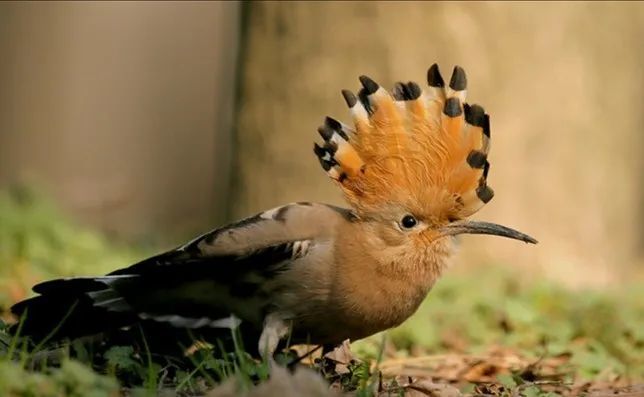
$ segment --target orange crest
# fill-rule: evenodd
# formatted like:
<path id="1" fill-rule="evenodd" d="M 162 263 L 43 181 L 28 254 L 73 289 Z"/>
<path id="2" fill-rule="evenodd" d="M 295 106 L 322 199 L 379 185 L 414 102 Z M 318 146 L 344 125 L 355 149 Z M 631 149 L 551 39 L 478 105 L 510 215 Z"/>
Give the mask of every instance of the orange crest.
<path id="1" fill-rule="evenodd" d="M 415 82 L 397 83 L 391 94 L 365 75 L 359 78 L 363 86 L 357 97 L 348 90 L 341 91 L 351 111 L 355 128 L 351 128 L 331 118 L 327 117 L 319 132 L 325 142 L 323 146 L 315 145 L 314 150 L 325 170 L 341 187 L 347 199 L 360 215 L 377 212 L 390 205 L 404 206 L 412 212 L 435 218 L 460 219 L 473 214 L 492 198 L 493 192 L 486 183 L 489 166 L 487 159 L 490 139 L 489 118 L 481 106 L 465 104 L 466 88 L 466 75 L 462 68 L 455 66 L 448 88 L 446 88 L 436 63 L 428 71 L 428 90 L 423 90 Z"/>

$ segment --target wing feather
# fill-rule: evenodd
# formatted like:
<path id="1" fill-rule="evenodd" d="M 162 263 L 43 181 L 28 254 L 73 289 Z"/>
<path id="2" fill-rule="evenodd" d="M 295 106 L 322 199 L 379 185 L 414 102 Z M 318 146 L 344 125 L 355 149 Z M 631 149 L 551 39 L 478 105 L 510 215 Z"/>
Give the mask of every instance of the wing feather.
<path id="1" fill-rule="evenodd" d="M 76 300 L 81 302 L 67 318 L 65 327 L 60 328 L 58 339 L 88 332 L 93 333 L 129 325 L 137 319 L 146 321 L 165 322 L 172 326 L 189 328 L 212 327 L 220 319 L 235 317 L 261 328 L 264 316 L 271 305 L 271 290 L 278 287 L 275 283 L 277 276 L 306 256 L 317 241 L 329 239 L 339 221 L 353 219 L 353 214 L 348 210 L 327 205 L 310 203 L 294 203 L 267 211 L 206 233 L 175 249 L 152 257 L 102 277 L 68 278 L 48 281 L 33 288 L 40 296 L 16 304 L 11 310 L 18 316 L 27 311 L 32 319 L 26 328 L 30 333 L 43 335 L 54 329 Z M 104 324 L 99 320 L 104 317 Z"/>

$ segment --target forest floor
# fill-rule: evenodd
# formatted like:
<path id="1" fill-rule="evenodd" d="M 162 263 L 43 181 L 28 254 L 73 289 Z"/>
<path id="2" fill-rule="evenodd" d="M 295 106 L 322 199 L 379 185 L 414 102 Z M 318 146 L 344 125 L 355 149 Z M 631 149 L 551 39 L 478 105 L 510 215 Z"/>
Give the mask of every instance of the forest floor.
<path id="1" fill-rule="evenodd" d="M 220 396 L 239 395 L 322 396 L 338 394 L 362 396 L 581 396 L 644 396 L 644 282 L 634 280 L 613 290 L 572 290 L 546 280 L 522 279 L 519 274 L 500 266 L 489 265 L 466 275 L 447 274 L 437 285 L 415 315 L 398 328 L 351 344 L 346 343 L 324 357 L 313 354 L 291 369 L 254 360 L 238 350 L 221 359 L 212 354 L 213 346 L 196 346 L 190 357 L 192 365 L 184 367 L 156 362 L 130 346 L 111 346 L 103 354 L 100 365 L 76 351 L 72 360 L 63 348 L 57 363 L 37 371 L 32 369 L 33 354 L 2 330 L 12 320 L 6 311 L 12 303 L 28 296 L 31 285 L 48 278 L 73 275 L 100 274 L 127 264 L 155 252 L 154 246 L 133 248 L 109 242 L 105 237 L 72 224 L 49 202 L 26 190 L 0 191 L 0 378 L 0 396 L 37 396 L 199 395 Z M 307 347 L 295 347 L 299 355 L 306 352 Z M 293 356 L 285 355 L 278 362 L 291 361 Z"/>

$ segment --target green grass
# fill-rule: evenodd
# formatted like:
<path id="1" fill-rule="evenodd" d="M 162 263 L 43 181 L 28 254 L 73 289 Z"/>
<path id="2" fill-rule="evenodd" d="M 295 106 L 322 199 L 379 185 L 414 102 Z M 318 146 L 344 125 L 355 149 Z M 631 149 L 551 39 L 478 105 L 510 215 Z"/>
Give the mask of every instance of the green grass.
<path id="1" fill-rule="evenodd" d="M 584 379 L 611 382 L 620 378 L 642 383 L 644 374 L 644 290 L 641 283 L 633 282 L 614 290 L 596 291 L 572 291 L 554 283 L 541 280 L 522 280 L 520 274 L 490 265 L 468 275 L 448 275 L 440 280 L 415 316 L 388 334 L 388 347 L 384 353 L 381 334 L 354 344 L 352 349 L 364 360 L 348 364 L 348 373 L 341 376 L 327 371 L 328 379 L 361 396 L 369 396 L 379 382 L 376 372 L 369 371 L 368 361 L 384 361 L 410 356 L 461 353 L 477 355 L 493 346 L 503 346 L 535 360 L 551 357 L 567 356 L 565 381 L 577 382 Z M 132 387 L 135 394 L 150 394 L 163 387 L 185 394 L 202 392 L 214 386 L 220 379 L 232 379 L 237 390 L 247 390 L 268 378 L 268 363 L 252 360 L 238 344 L 234 352 L 212 354 L 214 350 L 204 349 L 192 356 L 192 366 L 183 367 L 152 360 L 143 348 L 140 352 L 129 346 L 112 346 L 104 352 L 100 369 L 79 346 L 71 346 L 75 360 L 62 353 L 60 364 L 38 371 L 30 370 L 30 353 L 2 330 L 4 325 L 0 321 L 0 395 L 19 396 L 116 396 L 123 384 Z M 0 314 L 5 312 L 15 300 L 24 298 L 34 283 L 52 277 L 99 274 L 121 267 L 155 252 L 149 248 L 143 249 L 117 244 L 94 232 L 73 224 L 50 203 L 28 189 L 16 188 L 0 192 Z M 544 395 L 543 390 L 530 384 L 520 373 L 498 373 L 498 384 L 506 390 L 521 387 L 524 395 Z M 388 383 L 392 390 L 398 390 L 396 381 Z M 463 384 L 458 387 L 473 389 L 473 385 Z M 316 367 L 323 372 L 324 362 Z"/>
<path id="2" fill-rule="evenodd" d="M 400 327 L 390 332 L 391 339 L 399 350 L 408 351 L 413 347 L 423 347 L 429 354 L 450 351 L 480 352 L 494 345 L 508 346 L 536 357 L 570 354 L 578 379 L 595 379 L 600 375 L 609 378 L 619 375 L 641 380 L 644 375 L 644 289 L 641 282 L 623 285 L 618 290 L 596 291 L 571 291 L 554 283 L 541 280 L 521 280 L 521 275 L 499 268 L 478 270 L 475 274 L 457 277 L 448 275 L 439 282 L 415 315 Z"/>

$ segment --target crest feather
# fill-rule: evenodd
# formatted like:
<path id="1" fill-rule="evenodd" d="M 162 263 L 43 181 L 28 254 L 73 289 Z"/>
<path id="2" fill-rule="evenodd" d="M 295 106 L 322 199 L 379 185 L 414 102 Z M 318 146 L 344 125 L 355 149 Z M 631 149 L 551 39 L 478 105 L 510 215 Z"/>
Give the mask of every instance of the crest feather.
<path id="1" fill-rule="evenodd" d="M 490 146 L 489 117 L 481 106 L 466 104 L 467 77 L 464 70 L 458 66 L 454 68 L 449 84 L 446 88 L 438 67 L 435 63 L 429 69 L 427 76 L 429 86 L 425 91 L 415 82 L 396 83 L 391 94 L 366 75 L 359 78 L 363 87 L 356 96 L 351 91 L 343 90 L 342 94 L 349 108 L 355 129 L 328 117 L 318 130 L 325 143 L 321 146 L 316 144 L 314 149 L 324 169 L 340 186 L 351 205 L 360 213 L 375 211 L 394 202 L 419 207 L 431 205 L 442 199 L 439 210 L 450 213 L 434 215 L 462 218 L 473 214 L 492 198 L 494 192 L 486 185 L 489 166 L 487 158 Z"/>

